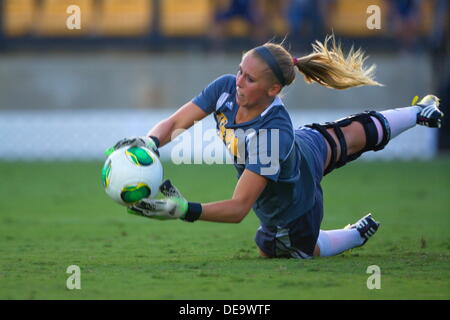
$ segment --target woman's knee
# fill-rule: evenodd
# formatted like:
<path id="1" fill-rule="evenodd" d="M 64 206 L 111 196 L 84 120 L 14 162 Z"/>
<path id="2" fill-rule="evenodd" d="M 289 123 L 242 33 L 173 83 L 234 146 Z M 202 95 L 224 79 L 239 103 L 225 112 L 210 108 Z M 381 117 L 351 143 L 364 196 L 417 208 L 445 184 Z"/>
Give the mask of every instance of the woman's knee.
<path id="1" fill-rule="evenodd" d="M 262 249 L 258 247 L 258 249 L 260 257 L 265 258 L 272 258 L 274 257 L 270 255 L 261 250 Z"/>
<path id="2" fill-rule="evenodd" d="M 347 155 L 351 155 L 359 152 L 365 148 L 366 142 L 366 138 L 365 131 L 363 126 L 360 122 L 354 121 L 348 126 L 342 128 L 345 139 L 347 146 Z"/>
<path id="3" fill-rule="evenodd" d="M 313 253 L 313 257 L 316 257 L 320 256 L 320 248 L 316 243 Z"/>
<path id="4" fill-rule="evenodd" d="M 365 146 L 366 142 L 366 138 L 364 128 L 361 123 L 355 121 L 346 127 L 342 127 L 342 133 L 344 137 L 345 141 L 346 152 L 345 157 L 351 155 L 355 154 L 361 151 Z M 335 132 L 334 128 L 328 128 L 327 131 L 334 141 L 335 143 L 335 161 L 341 158 L 341 142 Z M 327 157 L 326 164 L 325 168 L 327 168 L 331 161 L 332 148 L 329 141 L 325 141 L 327 142 Z"/>

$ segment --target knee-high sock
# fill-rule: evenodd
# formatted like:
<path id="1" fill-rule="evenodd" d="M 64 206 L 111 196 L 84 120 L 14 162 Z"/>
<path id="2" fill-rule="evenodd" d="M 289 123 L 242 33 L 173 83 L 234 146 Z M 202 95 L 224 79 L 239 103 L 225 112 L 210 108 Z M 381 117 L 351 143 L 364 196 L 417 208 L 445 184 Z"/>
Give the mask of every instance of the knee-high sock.
<path id="1" fill-rule="evenodd" d="M 380 112 L 387 120 L 390 126 L 391 132 L 391 139 L 397 136 L 403 132 L 415 126 L 416 124 L 417 115 L 421 110 L 421 108 L 417 106 L 412 106 L 408 107 L 400 108 L 386 110 Z M 375 124 L 377 128 L 378 134 L 378 140 L 377 144 L 381 143 L 383 135 L 383 131 L 380 122 L 375 117 L 371 117 Z"/>
<path id="2" fill-rule="evenodd" d="M 320 256 L 333 256 L 353 248 L 361 245 L 364 241 L 359 232 L 355 229 L 340 229 L 336 230 L 320 230 L 319 236 L 317 242 L 320 249 Z"/>

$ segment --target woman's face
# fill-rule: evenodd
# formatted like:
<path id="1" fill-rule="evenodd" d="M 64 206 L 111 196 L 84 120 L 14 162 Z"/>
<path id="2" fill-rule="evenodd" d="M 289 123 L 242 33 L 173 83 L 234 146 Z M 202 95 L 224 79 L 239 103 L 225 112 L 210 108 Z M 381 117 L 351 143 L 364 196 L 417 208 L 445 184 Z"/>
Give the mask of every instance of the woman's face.
<path id="1" fill-rule="evenodd" d="M 267 65 L 252 54 L 245 54 L 242 59 L 236 77 L 236 87 L 237 91 L 236 96 L 236 101 L 239 106 L 248 108 L 257 107 L 265 107 L 272 100 L 275 95 L 271 91 L 273 84 L 267 75 Z"/>

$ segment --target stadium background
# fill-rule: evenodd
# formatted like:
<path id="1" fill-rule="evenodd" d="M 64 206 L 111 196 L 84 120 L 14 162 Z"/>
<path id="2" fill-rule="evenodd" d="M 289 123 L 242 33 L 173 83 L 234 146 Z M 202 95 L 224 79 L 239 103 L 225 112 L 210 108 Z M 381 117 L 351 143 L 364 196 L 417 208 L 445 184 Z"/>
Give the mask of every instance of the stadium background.
<path id="1" fill-rule="evenodd" d="M 442 99 L 443 111 L 449 116 L 450 78 L 448 52 L 449 9 L 447 0 L 414 1 L 352 0 L 315 1 L 287 0 L 281 1 L 255 0 L 251 12 L 253 19 L 225 14 L 232 0 L 0 0 L 0 165 L 1 179 L 0 211 L 3 240 L 0 298 L 73 298 L 66 292 L 62 292 L 51 276 L 64 284 L 65 277 L 61 270 L 73 257 L 56 248 L 58 242 L 81 255 L 79 265 L 90 264 L 92 278 L 109 263 L 113 270 L 121 263 L 113 257 L 137 250 L 136 257 L 147 257 L 147 249 L 136 247 L 140 234 L 152 231 L 151 240 L 158 243 L 159 232 L 175 232 L 168 226 L 142 225 L 130 219 L 101 192 L 100 173 L 104 150 L 123 137 L 144 134 L 152 126 L 197 94 L 210 82 L 222 73 L 235 73 L 243 51 L 269 40 L 285 40 L 293 53 L 298 56 L 309 53 L 313 41 L 333 32 L 347 51 L 352 45 L 363 48 L 369 56 L 367 64 L 377 64 L 376 79 L 385 87 L 366 87 L 340 91 L 305 84 L 300 75 L 292 86 L 282 93 L 295 125 L 331 120 L 369 109 L 380 110 L 408 105 L 414 96 L 434 93 Z M 420 233 L 409 224 L 398 247 L 392 244 L 397 238 L 392 231 L 384 241 L 388 251 L 402 250 L 409 253 L 393 263 L 412 265 L 412 272 L 438 268 L 443 279 L 431 272 L 417 278 L 436 282 L 426 287 L 436 291 L 437 298 L 448 298 L 448 237 L 441 232 L 448 224 L 448 209 L 450 126 L 446 116 L 441 130 L 418 127 L 393 140 L 384 151 L 362 156 L 367 160 L 394 160 L 386 162 L 372 161 L 369 167 L 356 163 L 353 175 L 344 168 L 324 189 L 332 191 L 328 201 L 338 211 L 325 222 L 335 227 L 343 224 L 355 208 L 367 209 L 365 202 L 384 197 L 385 202 L 376 201 L 375 209 L 400 212 L 398 216 L 385 214 L 386 230 L 404 225 L 403 218 L 415 209 L 412 221 L 423 226 Z M 232 191 L 234 174 L 227 168 L 231 178 L 216 172 L 217 168 L 175 166 L 167 162 L 168 170 L 176 177 L 177 185 L 195 200 L 216 201 Z M 237 233 L 220 226 L 204 228 L 198 223 L 195 243 L 216 237 L 214 230 L 229 232 L 229 239 L 242 237 L 240 248 L 204 249 L 214 261 L 221 254 L 236 250 L 230 262 L 223 262 L 232 273 L 237 264 L 246 273 L 240 262 L 253 266 L 252 233 Z M 164 284 L 165 290 L 150 295 L 144 288 L 135 292 L 141 277 L 128 292 L 130 298 L 187 298 L 171 294 L 167 278 L 184 281 L 166 269 L 167 253 L 158 250 L 150 265 L 161 274 L 151 280 Z M 187 291 L 195 298 L 259 297 L 253 292 L 214 291 L 206 284 L 205 294 Z M 348 278 L 348 292 L 341 296 L 339 290 L 325 297 L 395 298 L 397 293 L 389 292 L 382 296 L 369 295 L 366 290 L 351 292 L 354 278 Z M 67 7 L 75 4 L 81 8 L 81 30 L 67 30 Z M 381 30 L 369 30 L 366 25 L 370 4 L 381 8 Z M 96 292 L 86 290 L 80 298 L 121 298 L 122 290 L 107 288 Z M 430 253 L 445 252 L 426 262 L 409 262 L 422 256 L 408 246 L 416 241 L 420 237 L 420 251 L 428 246 Z M 223 190 L 209 191 L 207 195 L 188 182 L 194 180 L 200 185 L 208 185 L 210 177 L 222 182 Z M 203 270 L 207 262 L 188 259 L 198 254 L 187 246 L 188 260 L 178 259 L 194 270 Z M 328 280 L 319 280 L 325 289 L 336 285 L 320 260 L 312 264 L 311 272 L 321 268 Z M 193 276 L 205 282 L 218 280 L 215 271 L 208 268 Z M 42 293 L 38 275 L 45 271 L 48 276 L 48 294 Z M 423 185 L 407 179 L 424 169 L 430 170 L 429 176 L 421 176 Z M 176 226 L 176 232 L 185 244 L 189 227 Z M 411 285 L 406 273 L 404 283 L 396 287 L 401 297 Z M 81 242 L 80 237 L 90 240 L 94 233 L 97 246 L 88 253 L 82 250 L 96 244 Z M 420 198 L 424 191 L 432 199 L 434 207 L 428 208 Z M 114 239 L 118 229 L 121 240 L 128 249 L 117 249 Z M 286 270 L 294 266 L 271 263 L 281 275 Z M 254 232 L 255 219 L 250 217 L 243 227 Z M 163 160 L 169 160 L 171 144 L 161 150 Z M 352 207 L 345 202 L 349 195 L 338 190 L 352 190 Z M 336 268 L 350 268 L 346 260 L 337 260 Z M 421 216 L 425 209 L 436 214 L 434 220 Z M 366 183 L 377 172 L 383 172 L 378 182 Z M 212 119 L 204 119 L 203 128 L 212 128 Z M 298 298 L 295 292 L 277 297 Z M 325 291 L 318 290 L 315 295 L 305 297 L 320 297 Z M 27 282 L 19 276 L 30 271 Z M 21 209 L 22 215 L 16 215 L 17 203 Z M 333 181 L 348 179 L 347 185 Z M 374 250 L 382 258 L 387 252 Z M 409 203 L 412 194 L 418 203 Z M 396 14 L 396 7 L 403 8 L 400 15 Z M 412 297 L 425 298 L 432 295 L 417 295 Z"/>
<path id="2" fill-rule="evenodd" d="M 327 1 L 254 1 L 253 18 L 222 14 L 225 18 L 217 18 L 218 13 L 227 11 L 232 1 L 192 0 L 4 0 L 0 2 L 2 10 L 0 36 L 0 136 L 3 141 L 0 159 L 101 159 L 100 151 L 121 137 L 145 133 L 151 126 L 200 92 L 204 86 L 221 74 L 234 73 L 242 51 L 269 40 L 281 41 L 285 36 L 289 46 L 296 55 L 308 54 L 313 41 L 333 32 L 348 50 L 351 44 L 364 49 L 370 57 L 367 63 L 379 66 L 375 77 L 386 87 L 358 88 L 344 91 L 328 90 L 316 85 L 306 85 L 299 76 L 295 84 L 285 90 L 284 97 L 296 125 L 339 118 L 348 114 L 373 108 L 379 110 L 407 105 L 415 95 L 422 95 L 432 92 L 441 96 L 444 102 L 447 98 L 449 77 L 447 56 L 448 18 L 445 14 L 446 1 L 418 1 L 417 8 L 409 9 L 417 24 L 411 25 L 394 15 L 395 2 L 408 4 L 408 1 L 355 1 L 349 0 Z M 431 158 L 439 152 L 437 131 L 419 128 L 406 134 L 388 146 L 387 152 L 370 154 L 364 158 Z M 81 8 L 81 29 L 69 30 L 66 26 L 67 8 L 74 3 Z M 367 8 L 375 3 L 381 10 L 381 29 L 370 30 L 366 25 L 369 14 Z M 446 123 L 440 144 L 440 149 L 448 149 L 448 126 Z M 170 147 L 163 149 L 163 159 L 170 155 Z M 299 11 L 298 17 L 291 18 L 287 12 Z M 408 33 L 396 25 L 405 23 Z M 24 148 L 16 148 L 17 142 L 26 143 Z M 297 9 L 288 6 L 301 3 Z M 212 126 L 210 118 L 205 126 Z"/>

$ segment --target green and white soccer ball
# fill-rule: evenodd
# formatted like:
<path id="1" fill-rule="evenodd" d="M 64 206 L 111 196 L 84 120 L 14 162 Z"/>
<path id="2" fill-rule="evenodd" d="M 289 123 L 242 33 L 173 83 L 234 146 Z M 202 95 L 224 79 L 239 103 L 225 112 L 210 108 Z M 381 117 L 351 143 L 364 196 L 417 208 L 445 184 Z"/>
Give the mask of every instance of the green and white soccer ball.
<path id="1" fill-rule="evenodd" d="M 143 147 L 131 147 L 127 146 L 119 149 L 113 152 L 106 160 L 102 170 L 102 177 L 103 185 L 107 194 L 115 201 L 124 206 L 129 206 L 145 198 L 155 198 L 159 192 L 159 188 L 163 180 L 163 167 L 157 155 L 150 149 Z"/>

